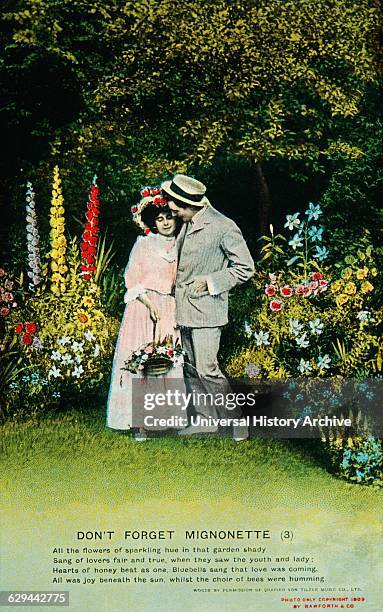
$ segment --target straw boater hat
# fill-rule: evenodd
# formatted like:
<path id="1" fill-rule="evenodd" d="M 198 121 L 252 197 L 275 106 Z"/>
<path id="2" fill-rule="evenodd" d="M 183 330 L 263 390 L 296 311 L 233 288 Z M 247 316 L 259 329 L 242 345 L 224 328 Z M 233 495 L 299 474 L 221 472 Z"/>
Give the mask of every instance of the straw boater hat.
<path id="1" fill-rule="evenodd" d="M 161 189 L 167 194 L 178 200 L 190 205 L 198 207 L 202 207 L 211 204 L 205 195 L 206 187 L 203 183 L 195 179 L 182 174 L 176 174 L 172 180 L 166 181 L 161 184 Z"/>

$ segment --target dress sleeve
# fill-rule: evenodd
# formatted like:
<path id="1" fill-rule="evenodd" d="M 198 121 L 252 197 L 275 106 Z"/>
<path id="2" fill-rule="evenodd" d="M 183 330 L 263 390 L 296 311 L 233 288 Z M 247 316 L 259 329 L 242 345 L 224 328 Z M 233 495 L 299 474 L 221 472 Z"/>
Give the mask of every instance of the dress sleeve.
<path id="1" fill-rule="evenodd" d="M 143 238 L 139 237 L 133 247 L 131 251 L 128 263 L 126 267 L 124 275 L 125 285 L 127 290 L 124 296 L 124 302 L 128 303 L 138 298 L 139 296 L 144 294 L 147 291 L 141 283 L 143 276 L 143 271 L 145 264 L 145 247 L 143 243 Z"/>

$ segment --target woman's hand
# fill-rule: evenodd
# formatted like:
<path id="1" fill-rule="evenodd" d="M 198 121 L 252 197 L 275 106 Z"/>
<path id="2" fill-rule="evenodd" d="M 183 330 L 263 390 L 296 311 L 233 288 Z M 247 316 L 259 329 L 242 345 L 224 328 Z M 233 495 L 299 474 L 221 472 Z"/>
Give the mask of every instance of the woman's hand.
<path id="1" fill-rule="evenodd" d="M 154 324 L 158 324 L 158 323 L 160 320 L 160 316 L 158 308 L 154 305 L 152 303 L 149 307 L 150 317 Z"/>

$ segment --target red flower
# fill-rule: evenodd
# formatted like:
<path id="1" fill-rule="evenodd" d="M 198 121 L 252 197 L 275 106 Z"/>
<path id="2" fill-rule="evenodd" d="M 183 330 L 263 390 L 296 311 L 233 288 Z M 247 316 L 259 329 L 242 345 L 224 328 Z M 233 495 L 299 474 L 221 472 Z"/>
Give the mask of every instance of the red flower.
<path id="1" fill-rule="evenodd" d="M 150 188 L 148 187 L 146 187 L 141 190 L 141 195 L 142 197 L 146 197 L 150 196 Z"/>
<path id="2" fill-rule="evenodd" d="M 0 308 L 0 316 L 6 317 L 7 316 L 10 314 L 10 309 L 7 307 L 4 307 Z"/>
<path id="3" fill-rule="evenodd" d="M 283 297 L 289 297 L 293 294 L 293 290 L 292 288 L 288 286 L 283 286 L 280 291 Z"/>
<path id="4" fill-rule="evenodd" d="M 94 256 L 90 255 L 86 258 L 86 263 L 90 265 L 91 264 L 93 264 L 95 260 Z"/>
<path id="5" fill-rule="evenodd" d="M 97 244 L 97 238 L 93 236 L 92 235 L 89 239 L 89 242 L 91 246 L 96 246 Z"/>
<path id="6" fill-rule="evenodd" d="M 37 325 L 33 322 L 27 322 L 25 325 L 25 329 L 27 333 L 32 335 L 35 333 L 37 329 Z"/>
<path id="7" fill-rule="evenodd" d="M 172 358 L 174 354 L 174 353 L 173 349 L 168 349 L 166 353 L 166 355 L 170 358 Z"/>
<path id="8" fill-rule="evenodd" d="M 161 193 L 161 189 L 159 187 L 155 187 L 151 189 L 151 195 L 154 196 L 159 195 Z"/>
<path id="9" fill-rule="evenodd" d="M 83 239 L 84 241 L 88 241 L 91 236 L 91 234 L 90 230 L 85 230 L 83 234 Z"/>
<path id="10" fill-rule="evenodd" d="M 308 286 L 304 286 L 303 289 L 303 295 L 304 297 L 308 297 L 311 295 L 311 291 L 312 292 L 310 287 Z"/>
<path id="11" fill-rule="evenodd" d="M 24 333 L 22 337 L 22 343 L 26 346 L 28 346 L 32 344 L 33 340 L 32 336 L 28 333 Z"/>
<path id="12" fill-rule="evenodd" d="M 83 279 L 88 280 L 90 279 L 90 274 L 88 273 L 84 273 L 86 272 L 82 273 L 82 275 Z"/>
<path id="13" fill-rule="evenodd" d="M 283 304 L 281 301 L 277 300 L 272 300 L 270 303 L 270 308 L 273 312 L 277 312 L 281 310 L 283 308 Z"/>
<path id="14" fill-rule="evenodd" d="M 132 213 L 136 213 L 138 209 L 137 205 L 135 205 L 131 207 L 131 211 Z"/>
<path id="15" fill-rule="evenodd" d="M 312 275 L 313 280 L 319 281 L 320 280 L 324 277 L 323 276 L 320 272 L 314 272 Z"/>
<path id="16" fill-rule="evenodd" d="M 87 211 L 85 217 L 86 215 L 86 219 L 90 222 L 91 222 L 93 218 L 93 214 L 89 211 Z"/>
<path id="17" fill-rule="evenodd" d="M 146 235 L 148 235 L 150 233 L 150 229 L 147 228 L 144 230 Z"/>
<path id="18" fill-rule="evenodd" d="M 15 327 L 15 332 L 16 334 L 20 334 L 23 330 L 24 328 L 24 324 L 22 323 L 18 323 Z"/>
<path id="19" fill-rule="evenodd" d="M 319 286 L 321 291 L 326 291 L 328 287 L 328 281 L 323 279 L 319 281 Z"/>
<path id="20" fill-rule="evenodd" d="M 275 287 L 272 285 L 267 285 L 265 289 L 265 293 L 268 297 L 272 297 L 276 295 L 276 287 Z"/>

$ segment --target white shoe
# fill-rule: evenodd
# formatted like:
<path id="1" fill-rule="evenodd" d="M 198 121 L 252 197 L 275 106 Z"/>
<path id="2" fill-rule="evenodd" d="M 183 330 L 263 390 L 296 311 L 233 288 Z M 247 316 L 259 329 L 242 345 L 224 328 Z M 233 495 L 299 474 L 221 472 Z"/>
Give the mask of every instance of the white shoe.
<path id="1" fill-rule="evenodd" d="M 146 431 L 142 429 L 139 430 L 139 431 L 134 434 L 134 440 L 137 442 L 145 442 L 149 440 L 150 439 L 147 435 Z"/>

